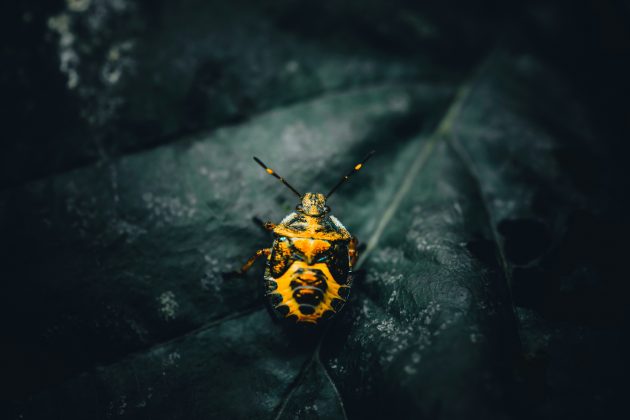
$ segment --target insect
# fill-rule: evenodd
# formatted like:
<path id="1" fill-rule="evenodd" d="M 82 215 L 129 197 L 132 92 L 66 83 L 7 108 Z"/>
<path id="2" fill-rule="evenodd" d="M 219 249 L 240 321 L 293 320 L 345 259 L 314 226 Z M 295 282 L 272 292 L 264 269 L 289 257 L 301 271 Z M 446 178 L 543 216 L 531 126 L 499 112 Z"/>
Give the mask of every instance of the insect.
<path id="1" fill-rule="evenodd" d="M 275 177 L 299 197 L 300 202 L 292 213 L 288 214 L 278 225 L 268 222 L 264 224 L 265 229 L 273 231 L 274 239 L 271 247 L 258 250 L 240 269 L 239 273 L 244 274 L 260 256 L 266 256 L 265 283 L 265 293 L 273 310 L 282 318 L 287 318 L 296 322 L 317 324 L 323 320 L 329 318 L 340 310 L 346 301 L 352 284 L 352 269 L 358 258 L 357 246 L 359 241 L 348 232 L 339 220 L 330 214 L 330 209 L 326 203 L 328 198 L 355 173 L 359 171 L 374 153 L 372 150 L 361 162 L 357 164 L 326 194 L 308 192 L 302 195 L 282 177 L 256 157 L 253 158 L 266 172 Z"/>

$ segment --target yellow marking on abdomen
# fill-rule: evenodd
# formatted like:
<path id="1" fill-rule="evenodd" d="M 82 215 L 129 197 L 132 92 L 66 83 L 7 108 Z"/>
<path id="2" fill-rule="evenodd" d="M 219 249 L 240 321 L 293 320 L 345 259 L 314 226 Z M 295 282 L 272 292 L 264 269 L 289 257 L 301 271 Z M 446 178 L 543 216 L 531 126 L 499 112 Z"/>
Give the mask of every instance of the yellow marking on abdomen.
<path id="1" fill-rule="evenodd" d="M 282 302 L 275 307 L 277 308 L 286 304 L 290 311 L 286 314 L 286 318 L 294 314 L 297 318 L 297 322 L 304 322 L 317 323 L 324 313 L 329 310 L 335 312 L 332 306 L 333 299 L 338 299 L 345 301 L 338 293 L 341 288 L 347 288 L 348 286 L 339 284 L 333 277 L 326 264 L 321 263 L 310 265 L 302 261 L 295 261 L 285 273 L 280 277 L 274 280 L 277 284 L 277 288 L 271 294 L 279 294 L 282 298 Z M 293 290 L 290 285 L 291 281 L 300 276 L 295 272 L 299 269 L 303 269 L 306 272 L 310 270 L 318 270 L 322 272 L 326 279 L 327 286 L 322 301 L 315 307 L 313 314 L 302 314 L 299 309 L 299 305 L 293 297 Z"/>

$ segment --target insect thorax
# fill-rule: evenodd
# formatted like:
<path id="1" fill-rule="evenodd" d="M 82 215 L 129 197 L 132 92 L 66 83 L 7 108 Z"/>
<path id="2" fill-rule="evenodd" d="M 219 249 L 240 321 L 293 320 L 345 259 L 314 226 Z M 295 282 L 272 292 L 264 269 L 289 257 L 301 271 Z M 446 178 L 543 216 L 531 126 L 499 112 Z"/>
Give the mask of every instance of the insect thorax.
<path id="1" fill-rule="evenodd" d="M 286 216 L 275 228 L 274 232 L 277 236 L 300 237 L 306 237 L 315 239 L 332 240 L 350 240 L 351 235 L 338 219 L 331 215 L 324 215 L 320 217 L 315 217 L 297 212 L 293 212 Z"/>

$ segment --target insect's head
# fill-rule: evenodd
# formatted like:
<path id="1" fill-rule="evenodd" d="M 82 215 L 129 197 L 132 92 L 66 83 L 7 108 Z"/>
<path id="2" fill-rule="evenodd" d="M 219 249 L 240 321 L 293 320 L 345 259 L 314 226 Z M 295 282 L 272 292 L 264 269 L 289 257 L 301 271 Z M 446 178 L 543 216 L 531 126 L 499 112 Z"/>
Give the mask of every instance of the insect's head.
<path id="1" fill-rule="evenodd" d="M 329 212 L 330 208 L 326 204 L 326 196 L 320 193 L 305 193 L 301 198 L 301 203 L 297 205 L 296 210 L 301 213 L 311 216 L 321 216 Z"/>
<path id="2" fill-rule="evenodd" d="M 368 159 L 375 153 L 372 150 L 361 162 L 357 164 L 345 175 L 339 181 L 326 195 L 319 193 L 307 193 L 303 195 L 301 194 L 282 177 L 278 175 L 275 171 L 268 167 L 256 157 L 253 158 L 266 172 L 279 180 L 295 194 L 299 197 L 301 202 L 296 208 L 297 211 L 304 214 L 312 216 L 322 216 L 329 212 L 330 208 L 326 204 L 326 200 L 343 184 L 349 179 L 351 175 L 360 170 Z"/>

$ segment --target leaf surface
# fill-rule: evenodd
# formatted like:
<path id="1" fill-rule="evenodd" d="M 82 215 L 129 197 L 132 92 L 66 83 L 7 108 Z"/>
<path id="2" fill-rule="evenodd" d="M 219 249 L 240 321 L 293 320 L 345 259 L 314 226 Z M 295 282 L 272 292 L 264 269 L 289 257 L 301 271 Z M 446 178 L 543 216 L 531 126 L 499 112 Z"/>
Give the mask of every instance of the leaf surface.
<path id="1" fill-rule="evenodd" d="M 609 206 L 597 169 L 587 158 L 601 153 L 581 109 L 558 77 L 533 56 L 497 50 L 457 86 L 432 80 L 433 64 L 382 57 L 372 49 L 348 57 L 306 42 L 310 27 L 291 29 L 304 38 L 299 41 L 284 32 L 292 10 L 250 11 L 253 27 L 242 33 L 230 24 L 236 6 L 229 5 L 214 18 L 221 25 L 209 34 L 197 20 L 179 37 L 155 34 L 141 39 L 146 46 L 167 46 L 162 53 L 149 48 L 140 62 L 173 83 L 162 85 L 163 103 L 145 103 L 155 82 L 138 76 L 137 95 L 109 121 L 139 128 L 149 120 L 161 122 L 153 131 L 131 130 L 110 155 L 95 163 L 3 191 L 0 196 L 0 249 L 7 262 L 0 268 L 5 305 L 2 326 L 10 337 L 8 377 L 21 377 L 9 390 L 13 418 L 244 418 L 308 419 L 403 418 L 510 418 L 579 416 L 583 406 L 567 404 L 573 392 L 590 402 L 588 385 L 567 386 L 567 366 L 588 354 L 584 349 L 565 360 L 566 347 L 598 336 L 610 346 L 610 362 L 590 367 L 589 376 L 603 384 L 623 353 L 608 327 L 579 324 L 588 295 L 596 301 L 593 313 L 606 304 L 607 290 L 595 281 L 606 259 L 587 262 L 582 250 L 597 230 L 593 214 Z M 257 155 L 301 191 L 325 191 L 372 148 L 378 153 L 329 203 L 334 213 L 364 245 L 350 302 L 334 321 L 321 331 L 296 332 L 273 322 L 263 307 L 260 264 L 245 277 L 224 276 L 272 240 L 251 219 L 277 222 L 295 206 L 294 197 L 250 160 Z M 173 5 L 165 22 L 167 28 L 179 28 L 180 9 Z M 188 67 L 169 62 L 172 56 L 208 61 Z M 259 46 L 243 57 L 237 55 L 249 41 Z M 185 39 L 201 40 L 180 55 Z M 549 404 L 536 390 L 552 388 Z M 169 114 L 185 102 L 191 113 Z M 387 39 L 403 42 L 405 27 Z M 159 147 L 148 147 L 170 136 L 176 138 Z M 227 42 L 225 51 L 209 47 Z"/>

